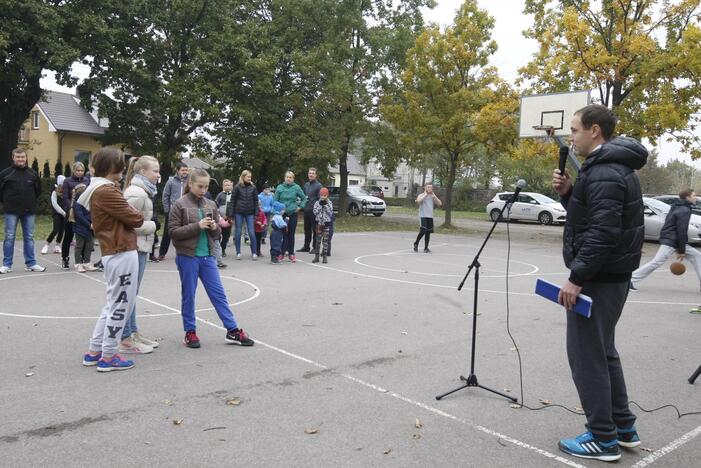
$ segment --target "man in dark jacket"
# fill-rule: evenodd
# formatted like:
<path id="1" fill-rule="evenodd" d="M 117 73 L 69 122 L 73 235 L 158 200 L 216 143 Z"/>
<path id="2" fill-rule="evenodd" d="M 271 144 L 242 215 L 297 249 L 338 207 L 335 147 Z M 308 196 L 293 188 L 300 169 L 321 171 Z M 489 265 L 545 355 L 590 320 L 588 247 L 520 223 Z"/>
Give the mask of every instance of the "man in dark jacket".
<path id="1" fill-rule="evenodd" d="M 15 239 L 18 221 L 22 225 L 23 237 L 23 251 L 25 262 L 25 270 L 30 271 L 43 272 L 46 268 L 36 263 L 33 240 L 37 198 L 41 192 L 40 180 L 38 174 L 27 165 L 27 156 L 25 150 L 17 148 L 12 151 L 13 165 L 0 172 L 0 201 L 3 207 L 5 228 L 3 246 L 3 264 L 0 268 L 0 274 L 6 274 L 12 272 Z"/>
<path id="2" fill-rule="evenodd" d="M 187 183 L 187 179 L 189 171 L 188 165 L 181 161 L 176 164 L 176 174 L 170 177 L 164 188 L 162 196 L 162 202 L 165 215 L 165 219 L 163 233 L 159 250 L 159 255 L 158 260 L 163 261 L 169 249 L 171 239 L 169 229 L 169 215 L 170 209 L 178 199 L 183 196 L 184 189 Z"/>
<path id="3" fill-rule="evenodd" d="M 692 211 L 697 199 L 696 193 L 690 189 L 684 189 L 679 194 L 679 201 L 673 205 L 666 217 L 665 222 L 661 230 L 659 242 L 660 246 L 653 260 L 642 266 L 633 272 L 630 284 L 630 291 L 638 291 L 637 284 L 662 265 L 676 252 L 678 261 L 682 261 L 687 258 L 693 264 L 701 285 L 701 253 L 687 244 L 688 240 L 688 229 Z"/>
<path id="4" fill-rule="evenodd" d="M 561 289 L 559 301 L 567 310 L 567 353 L 574 383 L 587 418 L 587 432 L 575 438 L 559 440 L 559 449 L 571 455 L 612 462 L 621 458 L 619 446 L 634 447 L 641 444 L 634 425 L 636 418 L 629 408 L 626 386 L 618 353 L 615 346 L 615 328 L 626 300 L 631 274 L 639 265 L 644 234 L 642 194 L 636 170 L 644 166 L 648 152 L 638 141 L 627 138 L 612 138 L 616 122 L 615 115 L 605 106 L 589 105 L 576 112 L 571 123 L 571 133 L 574 145 L 579 154 L 586 158 L 573 186 L 568 174 L 561 175 L 558 168 L 553 172 L 553 186 L 568 211 L 563 238 L 563 257 L 571 275 Z M 580 292 L 592 298 L 591 318 L 578 315 L 571 310 Z"/>
<path id="5" fill-rule="evenodd" d="M 316 223 L 313 211 L 313 207 L 316 201 L 320 198 L 319 193 L 323 185 L 317 179 L 317 169 L 311 166 L 308 170 L 308 182 L 304 185 L 303 189 L 307 197 L 307 203 L 304 210 L 304 225 L 305 237 L 303 246 L 296 252 L 308 252 L 315 253 L 312 246 L 317 246 L 317 240 Z"/>

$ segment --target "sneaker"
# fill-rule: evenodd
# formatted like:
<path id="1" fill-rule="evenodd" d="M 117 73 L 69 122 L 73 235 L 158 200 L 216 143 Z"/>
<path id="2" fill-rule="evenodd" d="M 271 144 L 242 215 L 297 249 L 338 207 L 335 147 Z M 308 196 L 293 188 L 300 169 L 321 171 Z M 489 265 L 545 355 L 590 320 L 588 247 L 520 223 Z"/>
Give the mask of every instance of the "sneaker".
<path id="1" fill-rule="evenodd" d="M 606 442 L 598 440 L 593 436 L 591 432 L 586 432 L 573 439 L 564 439 L 560 440 L 558 446 L 560 450 L 568 454 L 576 457 L 606 461 L 618 461 L 621 457 L 618 441 L 616 439 Z"/>
<path id="2" fill-rule="evenodd" d="M 75 268 L 78 273 L 85 273 L 86 271 L 86 270 L 83 264 L 77 264 L 76 263 Z"/>
<path id="3" fill-rule="evenodd" d="M 69 260 L 65 258 L 63 259 L 62 260 L 62 269 L 64 270 L 68 270 L 70 269 Z"/>
<path id="4" fill-rule="evenodd" d="M 617 430 L 618 434 L 617 438 L 619 446 L 630 448 L 634 448 L 639 446 L 641 442 L 636 429 L 635 430 L 635 426 L 632 426 L 628 428 L 618 428 Z"/>
<path id="5" fill-rule="evenodd" d="M 56 254 L 61 254 L 62 252 L 61 247 L 58 245 L 57 244 L 54 248 L 53 253 Z"/>
<path id="6" fill-rule="evenodd" d="M 431 250 L 427 247 L 425 248 L 424 248 L 423 252 L 426 253 L 431 253 Z"/>
<path id="7" fill-rule="evenodd" d="M 413 246 L 413 250 L 414 252 L 418 252 L 418 243 L 414 243 Z"/>
<path id="8" fill-rule="evenodd" d="M 46 269 L 47 268 L 38 264 L 34 264 L 34 265 L 26 267 L 25 266 L 25 271 L 38 272 L 44 272 Z"/>
<path id="9" fill-rule="evenodd" d="M 264 238 L 261 239 L 261 244 L 264 245 L 266 244 L 266 239 Z"/>
<path id="10" fill-rule="evenodd" d="M 160 262 L 159 261 L 158 257 L 151 255 L 149 257 L 149 262 L 156 263 Z"/>
<path id="11" fill-rule="evenodd" d="M 289 260 L 291 263 L 295 263 L 296 261 L 296 256 L 294 255 L 289 255 Z"/>
<path id="12" fill-rule="evenodd" d="M 226 252 L 222 250 L 222 257 L 227 257 L 227 256 Z"/>
<path id="13" fill-rule="evenodd" d="M 275 265 L 279 265 L 281 264 L 280 260 L 276 257 L 271 257 L 271 264 Z"/>
<path id="14" fill-rule="evenodd" d="M 134 362 L 130 360 L 124 360 L 118 355 L 120 354 L 116 354 L 108 360 L 103 359 L 105 358 L 100 358 L 97 363 L 97 372 L 108 372 L 116 370 L 126 370 L 134 367 Z"/>
<path id="15" fill-rule="evenodd" d="M 252 259 L 253 261 L 257 261 L 258 257 L 258 255 L 256 254 L 252 254 Z"/>
<path id="16" fill-rule="evenodd" d="M 701 306 L 698 307 L 694 308 L 693 308 L 689 310 L 690 313 L 695 314 L 701 314 Z"/>
<path id="17" fill-rule="evenodd" d="M 83 362 L 82 362 L 84 366 L 96 366 L 101 358 L 102 357 L 102 353 L 101 352 L 96 355 L 93 355 L 89 353 L 85 353 L 83 358 Z"/>
<path id="18" fill-rule="evenodd" d="M 12 271 L 11 267 L 3 266 L 1 266 L 0 269 L 0 274 L 6 274 L 12 272 Z"/>
<path id="19" fill-rule="evenodd" d="M 130 337 L 123 339 L 120 343 L 118 347 L 119 353 L 128 354 L 149 354 L 153 352 L 153 347 L 147 345 L 135 340 L 134 341 L 130 335 Z"/>
<path id="20" fill-rule="evenodd" d="M 46 255 L 49 251 L 49 244 L 45 244 L 40 251 L 42 255 Z"/>
<path id="21" fill-rule="evenodd" d="M 239 329 L 233 329 L 228 331 L 226 335 L 225 339 L 228 343 L 241 345 L 242 346 L 254 346 L 254 341 L 248 337 L 246 333 L 243 329 L 237 328 Z"/>
<path id="22" fill-rule="evenodd" d="M 245 239 L 244 237 L 244 241 L 245 245 L 249 245 L 250 240 L 247 236 Z"/>
<path id="23" fill-rule="evenodd" d="M 629 291 L 634 292 L 638 292 L 639 290 L 634 284 L 631 280 L 629 283 Z"/>
<path id="24" fill-rule="evenodd" d="M 242 257 L 241 253 L 237 253 L 236 256 L 236 260 L 241 260 L 242 258 Z"/>
<path id="25" fill-rule="evenodd" d="M 297 250 L 297 252 L 308 252 L 310 251 L 310 247 L 306 246 L 303 246 L 303 247 Z"/>
<path id="26" fill-rule="evenodd" d="M 93 265 L 89 263 L 84 263 L 83 266 L 86 272 L 94 272 L 99 270 L 99 268 L 98 268 Z"/>
<path id="27" fill-rule="evenodd" d="M 131 336 L 133 340 L 152 347 L 154 349 L 159 347 L 159 342 L 155 340 L 146 337 L 142 335 L 138 332 L 133 332 Z"/>
<path id="28" fill-rule="evenodd" d="M 191 330 L 187 332 L 184 339 L 184 343 L 187 347 L 192 348 L 200 348 L 200 341 L 197 335 L 196 334 L 195 330 Z"/>
<path id="29" fill-rule="evenodd" d="M 228 265 L 223 263 L 224 262 L 218 262 L 217 265 L 218 268 L 223 269 L 223 268 L 227 268 Z"/>
<path id="30" fill-rule="evenodd" d="M 283 261 L 284 259 L 284 255 L 281 254 L 277 256 L 276 259 L 278 262 L 279 263 Z"/>
<path id="31" fill-rule="evenodd" d="M 165 255 L 159 255 L 158 258 L 157 258 L 159 262 L 162 261 L 164 261 L 166 259 Z"/>

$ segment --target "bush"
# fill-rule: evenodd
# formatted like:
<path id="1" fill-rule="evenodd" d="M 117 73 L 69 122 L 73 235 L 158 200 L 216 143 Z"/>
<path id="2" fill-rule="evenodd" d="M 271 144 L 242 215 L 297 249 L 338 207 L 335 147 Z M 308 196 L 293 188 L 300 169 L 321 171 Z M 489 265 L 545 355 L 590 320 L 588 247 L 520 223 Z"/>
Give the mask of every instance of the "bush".
<path id="1" fill-rule="evenodd" d="M 44 166 L 43 164 L 42 177 L 45 178 L 49 178 L 51 177 L 51 173 L 50 166 L 48 161 L 45 161 Z"/>
<path id="2" fill-rule="evenodd" d="M 384 200 L 387 206 L 410 207 L 414 205 L 411 200 L 410 200 L 405 197 L 385 197 Z"/>

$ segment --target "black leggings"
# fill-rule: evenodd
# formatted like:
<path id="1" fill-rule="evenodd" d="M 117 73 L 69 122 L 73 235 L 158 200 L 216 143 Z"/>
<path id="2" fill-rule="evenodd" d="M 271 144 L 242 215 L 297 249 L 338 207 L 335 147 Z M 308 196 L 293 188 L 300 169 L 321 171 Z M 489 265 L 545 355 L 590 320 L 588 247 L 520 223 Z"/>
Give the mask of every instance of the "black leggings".
<path id="1" fill-rule="evenodd" d="M 430 240 L 430 235 L 434 228 L 433 222 L 433 218 L 423 217 L 421 219 L 421 226 L 416 240 L 414 245 L 418 245 L 421 239 L 421 238 L 425 236 L 425 241 L 424 247 L 428 248 Z"/>
<path id="2" fill-rule="evenodd" d="M 54 212 L 52 214 L 53 225 L 52 230 L 48 237 L 47 237 L 46 241 L 49 245 L 56 237 L 57 244 L 61 243 L 64 233 L 64 228 L 65 218 L 61 214 Z"/>
<path id="3" fill-rule="evenodd" d="M 73 241 L 74 234 L 73 229 L 73 223 L 66 221 L 65 223 L 64 236 L 62 242 L 61 248 L 62 252 L 62 259 L 67 260 L 69 259 L 71 242 Z"/>

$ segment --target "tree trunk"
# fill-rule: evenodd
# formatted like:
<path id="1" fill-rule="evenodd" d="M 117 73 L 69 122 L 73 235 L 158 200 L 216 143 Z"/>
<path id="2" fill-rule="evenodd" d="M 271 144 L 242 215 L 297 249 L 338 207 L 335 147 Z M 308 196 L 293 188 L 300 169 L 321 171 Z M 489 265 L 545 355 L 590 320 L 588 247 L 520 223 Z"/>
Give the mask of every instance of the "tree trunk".
<path id="1" fill-rule="evenodd" d="M 456 177 L 457 162 L 459 154 L 455 153 L 450 155 L 450 159 L 448 179 L 448 183 L 446 189 L 446 199 L 444 204 L 445 210 L 445 220 L 443 226 L 448 227 L 452 227 L 452 202 L 453 188 Z"/>
<path id="2" fill-rule="evenodd" d="M 18 139 L 18 135 L 19 127 L 15 132 L 14 128 L 2 126 L 0 129 L 0 170 L 10 166 L 12 163 L 11 153 L 14 148 L 17 147 Z"/>
<path id="3" fill-rule="evenodd" d="M 339 159 L 340 187 L 339 190 L 339 199 L 338 216 L 339 218 L 345 216 L 348 208 L 347 192 L 348 182 L 348 176 L 347 159 L 351 136 L 350 132 L 346 131 L 341 146 L 341 153 Z"/>
<path id="4" fill-rule="evenodd" d="M 19 131 L 23 123 L 27 120 L 32 109 L 42 96 L 42 91 L 39 83 L 41 75 L 26 76 L 27 84 L 25 90 L 18 95 L 5 97 L 5 101 L 0 109 L 0 170 L 10 166 L 12 164 L 11 151 L 17 147 Z"/>

